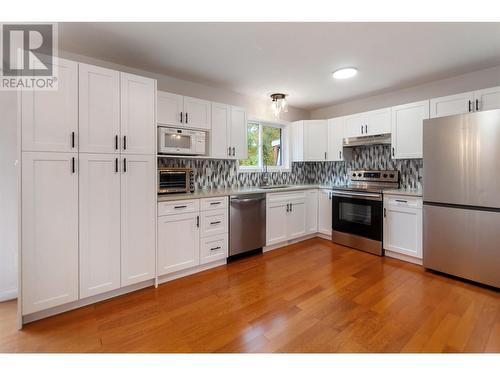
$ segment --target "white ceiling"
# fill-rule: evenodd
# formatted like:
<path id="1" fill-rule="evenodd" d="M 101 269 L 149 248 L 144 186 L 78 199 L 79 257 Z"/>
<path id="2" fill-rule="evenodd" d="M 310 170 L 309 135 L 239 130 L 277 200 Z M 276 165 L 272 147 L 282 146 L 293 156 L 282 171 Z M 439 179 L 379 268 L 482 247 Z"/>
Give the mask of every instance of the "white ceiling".
<path id="1" fill-rule="evenodd" d="M 60 23 L 59 28 L 59 48 L 72 52 L 230 90 L 246 95 L 264 98 L 275 91 L 289 94 L 289 103 L 295 107 L 311 109 L 347 101 L 351 99 L 415 85 L 500 64 L 500 23 Z M 343 66 L 356 66 L 360 73 L 351 80 L 337 81 L 331 78 L 332 71 Z"/>

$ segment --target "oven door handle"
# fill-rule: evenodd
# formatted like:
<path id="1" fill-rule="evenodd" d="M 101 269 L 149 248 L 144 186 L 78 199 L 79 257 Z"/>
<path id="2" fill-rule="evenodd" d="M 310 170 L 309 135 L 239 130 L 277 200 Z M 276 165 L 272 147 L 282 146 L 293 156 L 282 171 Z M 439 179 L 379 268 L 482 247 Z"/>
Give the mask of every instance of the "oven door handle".
<path id="1" fill-rule="evenodd" d="M 336 197 L 344 197 L 362 199 L 371 200 L 382 201 L 382 197 L 380 194 L 372 193 L 365 193 L 351 192 L 347 193 L 342 191 L 337 191 L 333 190 L 333 196 Z"/>

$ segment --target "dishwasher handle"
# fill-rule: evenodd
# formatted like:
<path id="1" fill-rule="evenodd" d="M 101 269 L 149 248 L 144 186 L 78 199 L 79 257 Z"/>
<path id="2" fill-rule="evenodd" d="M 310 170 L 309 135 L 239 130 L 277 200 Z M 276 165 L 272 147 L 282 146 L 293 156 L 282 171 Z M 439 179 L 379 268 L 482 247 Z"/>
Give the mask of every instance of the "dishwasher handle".
<path id="1" fill-rule="evenodd" d="M 260 197 L 256 198 L 231 198 L 231 203 L 243 203 L 256 202 L 261 201 L 266 199 L 266 197 Z"/>

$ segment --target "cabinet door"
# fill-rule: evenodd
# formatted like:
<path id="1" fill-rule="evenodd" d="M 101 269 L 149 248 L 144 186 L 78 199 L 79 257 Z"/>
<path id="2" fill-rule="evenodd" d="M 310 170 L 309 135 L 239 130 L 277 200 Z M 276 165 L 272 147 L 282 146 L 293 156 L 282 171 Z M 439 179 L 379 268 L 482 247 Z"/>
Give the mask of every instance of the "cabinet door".
<path id="1" fill-rule="evenodd" d="M 331 190 L 319 190 L 318 205 L 318 232 L 330 236 L 332 228 L 332 209 Z"/>
<path id="2" fill-rule="evenodd" d="M 292 123 L 291 127 L 292 131 L 291 137 L 292 139 L 292 161 L 304 161 L 304 121 L 297 121 Z"/>
<path id="3" fill-rule="evenodd" d="M 85 64 L 79 64 L 79 151 L 93 153 L 119 153 L 118 138 L 120 134 L 120 72 L 112 70 Z"/>
<path id="4" fill-rule="evenodd" d="M 155 109 L 156 89 L 156 84 L 155 80 L 125 73 L 121 73 L 121 119 L 122 153 L 151 155 L 156 154 L 155 140 L 156 136 Z"/>
<path id="5" fill-rule="evenodd" d="M 22 156 L 22 278 L 22 313 L 25 315 L 77 300 L 78 296 L 78 176 L 76 161 L 77 153 L 60 153 L 24 152 Z M 73 160 L 75 160 L 75 168 L 73 171 Z"/>
<path id="6" fill-rule="evenodd" d="M 308 120 L 304 122 L 304 161 L 323 161 L 327 160 L 327 136 L 328 132 L 326 120 Z"/>
<path id="7" fill-rule="evenodd" d="M 248 155 L 247 148 L 247 117 L 245 109 L 239 107 L 231 106 L 231 117 L 229 131 L 229 137 L 230 141 L 229 145 L 232 150 L 232 154 L 231 158 L 239 160 L 247 159 Z"/>
<path id="8" fill-rule="evenodd" d="M 366 118 L 365 131 L 363 135 L 372 135 L 387 134 L 391 132 L 391 108 L 385 108 L 379 110 L 371 111 L 366 113 Z"/>
<path id="9" fill-rule="evenodd" d="M 307 190 L 306 193 L 306 233 L 314 233 L 318 232 L 318 190 Z"/>
<path id="10" fill-rule="evenodd" d="M 302 236 L 306 234 L 306 209 L 305 200 L 295 200 L 290 203 L 290 211 L 287 217 L 287 235 L 288 239 L 293 239 Z"/>
<path id="11" fill-rule="evenodd" d="M 485 110 L 500 109 L 500 86 L 491 88 L 475 91 L 474 96 L 475 100 L 474 105 L 474 109 L 480 111 Z"/>
<path id="12" fill-rule="evenodd" d="M 452 115 L 463 114 L 473 111 L 474 92 L 466 92 L 459 94 L 436 98 L 430 100 L 430 118 L 434 118 Z"/>
<path id="13" fill-rule="evenodd" d="M 189 97 L 184 97 L 184 125 L 188 127 L 199 128 L 203 129 L 210 130 L 211 126 L 211 102 L 195 98 Z"/>
<path id="14" fill-rule="evenodd" d="M 120 287 L 120 173 L 118 169 L 118 156 L 107 154 L 80 154 L 79 165 L 79 224 L 80 230 L 79 234 L 80 252 L 80 299 L 112 290 Z"/>
<path id="15" fill-rule="evenodd" d="M 288 233 L 287 232 L 287 215 L 288 215 L 286 202 L 277 202 L 273 203 L 268 203 L 266 209 L 266 245 L 270 245 L 281 242 L 287 240 Z"/>
<path id="16" fill-rule="evenodd" d="M 384 223 L 383 227 L 384 235 L 383 239 L 384 245 L 384 249 L 422 259 L 422 209 L 409 208 L 392 205 L 385 205 L 384 210 Z"/>
<path id="17" fill-rule="evenodd" d="M 58 89 L 49 91 L 22 90 L 22 151 L 48 151 L 71 152 L 77 150 L 77 138 L 73 147 L 73 135 L 77 137 L 78 125 L 78 63 L 60 58 L 53 68 L 58 71 Z"/>
<path id="18" fill-rule="evenodd" d="M 212 103 L 212 107 L 211 114 L 212 118 L 211 123 L 212 124 L 211 131 L 211 157 L 216 158 L 224 159 L 229 157 L 228 130 L 230 124 L 231 114 L 229 105 L 217 103 Z"/>
<path id="19" fill-rule="evenodd" d="M 399 159 L 422 158 L 423 142 L 423 120 L 429 119 L 429 100 L 397 106 L 392 108 L 392 129 L 391 133 L 392 141 L 392 158 Z"/>
<path id="20" fill-rule="evenodd" d="M 157 91 L 157 123 L 163 125 L 170 125 L 180 127 L 186 125 L 182 122 L 184 121 L 183 110 L 183 96 L 161 91 Z"/>
<path id="21" fill-rule="evenodd" d="M 199 265 L 200 260 L 199 243 L 200 245 L 199 213 L 192 213 L 162 216 L 158 218 L 158 274 L 162 275 Z"/>
<path id="22" fill-rule="evenodd" d="M 343 148 L 343 137 L 344 139 L 343 130 L 343 118 L 328 119 L 328 136 L 327 134 L 328 144 L 327 159 L 330 161 L 344 161 Z"/>
<path id="23" fill-rule="evenodd" d="M 357 137 L 365 135 L 365 131 L 366 117 L 364 113 L 360 113 L 362 114 L 357 114 L 344 117 L 344 137 L 347 138 Z"/>
<path id="24" fill-rule="evenodd" d="M 204 264 L 219 260 L 226 259 L 228 255 L 228 235 L 226 232 L 225 234 L 203 238 L 201 239 L 200 250 L 200 264 Z"/>
<path id="25" fill-rule="evenodd" d="M 125 286 L 155 278 L 155 253 L 156 191 L 156 161 L 154 156 L 126 155 L 122 158 L 121 189 L 121 285 Z"/>

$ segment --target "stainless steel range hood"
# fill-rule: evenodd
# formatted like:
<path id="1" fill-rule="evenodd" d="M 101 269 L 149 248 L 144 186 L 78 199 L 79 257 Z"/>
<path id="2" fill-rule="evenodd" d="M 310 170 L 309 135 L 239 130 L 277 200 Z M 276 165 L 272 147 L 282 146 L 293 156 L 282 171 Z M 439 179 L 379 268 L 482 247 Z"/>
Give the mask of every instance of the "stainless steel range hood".
<path id="1" fill-rule="evenodd" d="M 361 146 L 378 145 L 391 144 L 391 133 L 386 133 L 388 134 L 384 134 L 369 136 L 365 136 L 348 138 L 344 138 L 343 147 L 354 147 Z"/>

